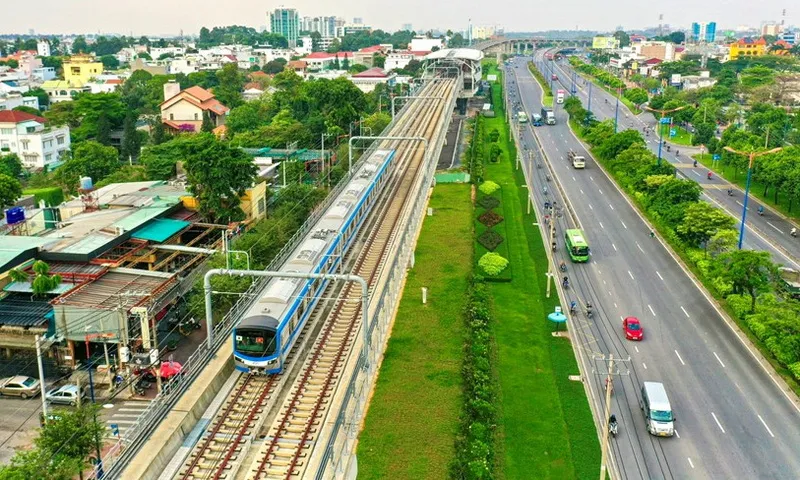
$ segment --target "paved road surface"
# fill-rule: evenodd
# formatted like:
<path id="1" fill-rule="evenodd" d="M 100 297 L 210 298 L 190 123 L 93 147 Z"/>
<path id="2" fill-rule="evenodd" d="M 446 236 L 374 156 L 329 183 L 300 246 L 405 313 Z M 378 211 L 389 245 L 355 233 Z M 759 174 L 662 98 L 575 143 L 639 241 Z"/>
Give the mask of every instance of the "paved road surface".
<path id="1" fill-rule="evenodd" d="M 739 340 L 700 289 L 694 285 L 661 243 L 649 236 L 649 229 L 622 194 L 587 154 L 586 170 L 575 170 L 565 161 L 568 148 L 586 152 L 567 127 L 565 113 L 558 109 L 556 126 L 531 127 L 529 123 L 522 129 L 522 142 L 529 151 L 535 149 L 534 127 L 557 178 L 567 193 L 593 250 L 589 264 L 570 264 L 560 239 L 570 217 L 564 214 L 557 223 L 557 261 L 566 260 L 572 285 L 566 292 L 568 301 L 574 299 L 582 304 L 589 299 L 597 312 L 590 321 L 583 313 L 573 319 L 573 332 L 590 370 L 603 371 L 606 364 L 593 358 L 596 353 L 610 354 L 632 360 L 619 368 L 630 375 L 616 378 L 612 409 L 620 421 L 620 435 L 612 441 L 615 465 L 624 478 L 639 479 L 682 478 L 797 478 L 800 473 L 800 457 L 796 454 L 800 439 L 800 412 Z M 676 416 L 677 437 L 658 439 L 645 432 L 643 416 L 638 406 L 640 385 L 644 381 L 664 382 Z M 508 92 L 520 92 L 526 112 L 540 111 L 541 88 L 526 68 L 527 59 L 516 59 L 505 80 L 510 83 Z M 545 198 L 565 203 L 545 177 L 547 170 L 536 168 L 526 160 L 535 204 L 541 211 Z M 640 343 L 624 341 L 621 329 L 622 316 L 638 316 L 644 325 L 645 339 Z M 595 405 L 602 405 L 602 376 L 589 374 Z M 511 93 L 513 101 L 520 93 Z"/>
<path id="2" fill-rule="evenodd" d="M 790 230 L 797 226 L 765 203 L 765 216 L 759 216 L 757 212 L 762 203 L 754 197 L 749 198 L 745 238 L 750 247 L 770 251 L 777 262 L 800 269 L 800 238 L 790 237 Z M 700 164 L 693 168 L 693 160 L 686 154 L 699 152 L 696 148 L 673 145 L 670 152 L 662 148 L 662 157 L 674 165 L 684 177 L 697 181 L 704 189 L 704 197 L 713 204 L 724 209 L 738 221 L 735 228 L 739 229 L 743 209 L 744 191 L 712 173 L 712 180 L 707 179 L 708 170 Z M 592 111 L 598 119 L 614 119 L 617 99 L 596 85 L 591 88 L 592 100 Z M 619 129 L 635 128 L 641 131 L 645 125 L 652 129 L 656 127 L 656 118 L 648 112 L 637 116 L 632 114 L 623 103 L 619 103 L 618 124 Z M 573 70 L 567 61 L 557 62 L 547 62 L 543 60 L 542 53 L 537 53 L 536 62 L 544 62 L 545 68 L 552 68 L 559 78 L 559 82 L 554 82 L 554 89 L 561 88 L 571 92 Z M 588 83 L 584 86 L 580 76 L 576 76 L 576 86 L 577 94 L 584 104 L 588 106 L 589 90 Z M 658 149 L 658 140 L 655 134 L 651 133 L 646 138 L 648 147 L 657 155 Z M 734 196 L 729 196 L 727 192 L 728 188 L 734 189 Z M 681 153 L 678 157 L 675 153 L 677 148 Z"/>

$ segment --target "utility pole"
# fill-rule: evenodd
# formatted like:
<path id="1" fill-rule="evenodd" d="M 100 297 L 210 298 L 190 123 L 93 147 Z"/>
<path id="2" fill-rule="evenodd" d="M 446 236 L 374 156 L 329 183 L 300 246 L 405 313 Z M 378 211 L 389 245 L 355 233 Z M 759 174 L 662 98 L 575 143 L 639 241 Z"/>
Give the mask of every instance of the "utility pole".
<path id="1" fill-rule="evenodd" d="M 47 404 L 45 396 L 45 388 L 43 368 L 41 346 L 42 337 L 35 335 L 35 345 L 37 357 L 39 379 L 40 383 L 40 388 L 42 404 L 42 408 L 44 423 L 47 423 Z"/>
<path id="2" fill-rule="evenodd" d="M 613 377 L 622 375 L 624 374 L 614 370 L 615 362 L 630 362 L 630 357 L 623 359 L 618 359 L 614 358 L 613 354 L 609 354 L 607 358 L 604 354 L 598 358 L 608 363 L 607 371 L 601 374 L 606 376 L 605 385 L 605 401 L 604 416 L 602 419 L 603 428 L 601 446 L 601 459 L 600 480 L 605 480 L 607 476 L 607 466 L 609 431 L 609 420 L 611 412 L 611 396 L 613 389 Z M 626 376 L 628 373 L 624 373 Z"/>

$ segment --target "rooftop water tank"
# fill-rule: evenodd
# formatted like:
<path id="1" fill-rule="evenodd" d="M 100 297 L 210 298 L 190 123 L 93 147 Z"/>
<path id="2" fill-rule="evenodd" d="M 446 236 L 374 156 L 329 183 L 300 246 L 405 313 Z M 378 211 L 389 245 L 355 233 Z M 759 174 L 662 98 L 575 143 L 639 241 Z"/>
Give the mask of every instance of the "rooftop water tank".
<path id="1" fill-rule="evenodd" d="M 6 220 L 7 224 L 11 225 L 19 223 L 25 221 L 25 212 L 24 208 L 20 207 L 12 207 L 5 211 Z"/>
<path id="2" fill-rule="evenodd" d="M 91 177 L 81 177 L 80 180 L 80 189 L 85 190 L 91 190 L 93 186 Z"/>

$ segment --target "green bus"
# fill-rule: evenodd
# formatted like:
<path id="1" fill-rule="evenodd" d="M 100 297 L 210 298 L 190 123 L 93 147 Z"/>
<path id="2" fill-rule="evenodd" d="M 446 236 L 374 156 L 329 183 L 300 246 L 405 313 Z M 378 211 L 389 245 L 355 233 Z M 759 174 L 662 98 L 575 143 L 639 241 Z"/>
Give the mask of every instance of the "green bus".
<path id="1" fill-rule="evenodd" d="M 573 262 L 588 262 L 589 258 L 589 247 L 584 235 L 580 229 L 568 229 L 565 233 L 565 243 L 568 254 Z"/>

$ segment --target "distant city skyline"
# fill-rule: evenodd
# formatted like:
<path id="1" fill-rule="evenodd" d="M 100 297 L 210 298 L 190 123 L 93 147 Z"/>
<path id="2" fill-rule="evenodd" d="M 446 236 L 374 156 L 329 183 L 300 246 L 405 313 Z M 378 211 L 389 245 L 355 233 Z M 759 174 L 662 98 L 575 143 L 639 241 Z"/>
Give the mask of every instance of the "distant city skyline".
<path id="1" fill-rule="evenodd" d="M 663 23 L 686 30 L 699 19 L 714 19 L 720 30 L 733 29 L 744 23 L 756 28 L 764 21 L 782 21 L 781 13 L 787 2 L 772 0 L 758 2 L 731 0 L 723 6 L 714 2 L 698 2 L 694 0 L 674 0 L 670 3 L 650 1 L 616 0 L 611 10 L 609 3 L 586 0 L 571 0 L 541 4 L 523 0 L 509 0 L 503 3 L 504 8 L 486 8 L 487 4 L 479 0 L 462 0 L 455 9 L 450 2 L 430 2 L 426 0 L 405 0 L 399 4 L 379 1 L 340 0 L 334 3 L 320 0 L 303 0 L 275 3 L 252 0 L 231 0 L 225 3 L 209 0 L 195 0 L 189 10 L 181 4 L 151 0 L 141 0 L 132 5 L 126 2 L 102 2 L 98 0 L 75 0 L 68 2 L 53 0 L 38 0 L 34 5 L 23 2 L 5 2 L 0 20 L 0 34 L 29 34 L 32 29 L 38 34 L 86 33 L 101 33 L 133 35 L 177 35 L 181 30 L 186 34 L 196 35 L 202 27 L 242 25 L 258 28 L 268 22 L 268 12 L 280 6 L 297 9 L 300 16 L 340 16 L 350 22 L 357 17 L 373 27 L 391 31 L 398 30 L 409 23 L 419 30 L 436 29 L 466 31 L 470 17 L 474 25 L 496 25 L 508 31 L 579 30 L 611 31 L 619 24 L 631 30 L 657 26 L 660 12 L 664 15 Z M 800 7 L 793 10 L 790 6 L 786 19 L 787 24 L 800 24 Z M 398 4 L 399 8 L 386 8 Z"/>

